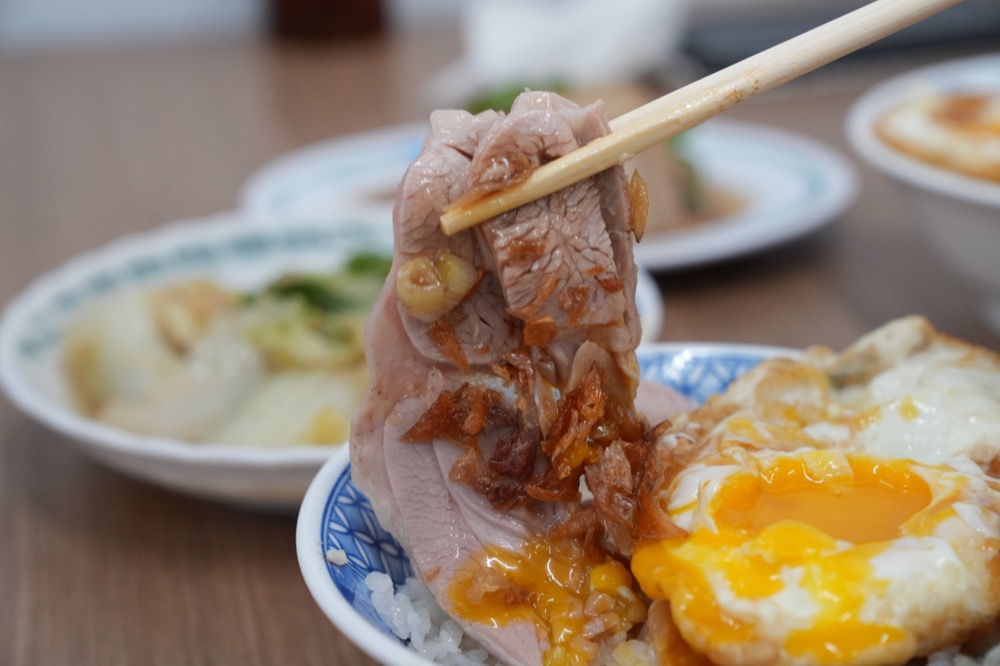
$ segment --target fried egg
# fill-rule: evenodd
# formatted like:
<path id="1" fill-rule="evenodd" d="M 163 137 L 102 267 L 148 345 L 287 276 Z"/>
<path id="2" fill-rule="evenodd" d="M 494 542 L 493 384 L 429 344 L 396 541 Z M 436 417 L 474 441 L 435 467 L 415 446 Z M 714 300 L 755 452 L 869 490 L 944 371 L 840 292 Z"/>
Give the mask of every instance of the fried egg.
<path id="1" fill-rule="evenodd" d="M 876 126 L 876 131 L 882 139 L 897 149 L 923 161 L 971 176 L 1000 182 L 1000 93 L 970 92 L 922 95 L 901 103 L 882 117 Z"/>
<path id="2" fill-rule="evenodd" d="M 666 479 L 659 491 L 660 504 L 686 536 L 641 543 L 630 562 L 635 578 L 650 598 L 669 602 L 671 620 L 690 648 L 718 664 L 898 664 L 958 643 L 1000 618 L 1000 484 L 994 476 L 1000 443 L 1000 358 L 937 333 L 921 318 L 905 318 L 877 330 L 839 355 L 824 349 L 811 349 L 801 358 L 768 361 L 733 384 L 730 390 L 676 421 L 660 445 L 679 472 Z"/>
<path id="3" fill-rule="evenodd" d="M 965 639 L 969 633 L 991 622 L 1000 611 L 1000 486 L 975 466 L 959 468 L 831 450 L 804 449 L 792 452 L 755 451 L 736 445 L 688 468 L 675 478 L 668 492 L 668 512 L 687 536 L 642 544 L 633 555 L 632 570 L 647 596 L 669 601 L 674 621 L 688 645 L 718 664 L 897 664 Z"/>
<path id="4" fill-rule="evenodd" d="M 928 463 L 941 463 L 957 458 L 969 458 L 987 470 L 1000 457 L 1000 354 L 966 344 L 935 331 L 923 317 L 906 317 L 889 323 L 867 335 L 840 354 L 819 347 L 808 350 L 800 359 L 783 358 L 770 360 L 734 382 L 724 394 L 713 396 L 704 406 L 676 420 L 670 438 L 696 443 L 703 456 L 732 440 L 753 448 L 834 448 L 894 458 L 906 458 Z"/>

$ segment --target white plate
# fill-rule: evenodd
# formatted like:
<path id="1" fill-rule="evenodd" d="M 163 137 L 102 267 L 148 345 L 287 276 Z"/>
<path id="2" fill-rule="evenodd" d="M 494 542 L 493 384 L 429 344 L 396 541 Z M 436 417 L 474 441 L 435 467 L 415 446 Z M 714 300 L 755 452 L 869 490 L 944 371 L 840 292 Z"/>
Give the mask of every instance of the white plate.
<path id="1" fill-rule="evenodd" d="M 398 585 L 413 572 L 406 554 L 392 536 L 381 527 L 368 500 L 351 482 L 349 456 L 345 448 L 324 465 L 309 488 L 299 514 L 296 532 L 296 548 L 302 575 L 315 601 L 332 622 L 353 642 L 378 662 L 391 666 L 433 666 L 430 662 L 409 651 L 380 619 L 374 609 L 364 579 L 372 571 L 388 573 Z M 796 355 L 794 350 L 753 345 L 699 344 L 674 343 L 639 347 L 638 358 L 642 377 L 674 388 L 695 402 L 701 403 L 710 395 L 724 390 L 729 382 L 766 358 L 778 355 Z M 330 549 L 344 551 L 347 564 L 339 566 L 327 562 L 325 554 Z"/>
<path id="2" fill-rule="evenodd" d="M 267 164 L 250 177 L 243 187 L 240 196 L 240 206 L 251 211 L 269 213 L 327 214 L 345 208 L 374 208 L 390 213 L 396 188 L 409 165 L 418 155 L 429 129 L 428 123 L 419 122 L 342 136 L 294 151 Z"/>
<path id="3" fill-rule="evenodd" d="M 946 94 L 950 92 L 981 92 L 990 96 L 1000 91 L 1000 52 L 942 62 L 908 71 L 885 80 L 860 95 L 848 111 L 845 123 L 845 131 L 852 148 L 863 158 L 890 176 L 915 188 L 929 190 L 944 196 L 992 208 L 1000 208 L 1000 184 L 970 176 L 920 160 L 895 150 L 880 139 L 875 130 L 876 122 L 893 107 L 904 101 L 932 94 Z"/>
<path id="4" fill-rule="evenodd" d="M 647 235 L 637 247 L 638 260 L 651 270 L 680 269 L 743 255 L 791 240 L 832 221 L 853 202 L 858 184 L 854 170 L 838 153 L 810 139 L 759 125 L 716 119 L 690 131 L 685 138 L 685 151 L 705 179 L 716 186 L 732 192 L 747 204 L 731 215 L 684 229 Z M 268 164 L 250 178 L 241 192 L 241 205 L 256 212 L 312 214 L 372 207 L 388 217 L 395 188 L 409 164 L 419 153 L 428 125 L 418 122 L 339 138 L 295 151 Z"/>
<path id="5" fill-rule="evenodd" d="M 637 257 L 650 269 L 678 269 L 735 257 L 778 245 L 806 234 L 836 219 L 853 201 L 857 192 L 857 175 L 847 161 L 833 150 L 810 139 L 779 130 L 751 124 L 713 120 L 687 133 L 684 139 L 684 150 L 706 181 L 736 195 L 747 204 L 730 215 L 678 230 L 647 235 L 637 247 Z"/>
<path id="6" fill-rule="evenodd" d="M 387 219 L 372 213 L 357 212 L 316 219 L 230 214 L 178 223 L 126 238 L 82 255 L 33 282 L 7 305 L 0 323 L 0 384 L 14 404 L 25 413 L 62 434 L 95 458 L 131 476 L 197 496 L 274 509 L 296 509 L 310 481 L 334 449 L 303 446 L 262 450 L 222 444 L 195 444 L 167 438 L 140 436 L 86 418 L 73 409 L 59 364 L 60 339 L 65 326 L 88 304 L 118 289 L 202 275 L 234 288 L 258 287 L 288 271 L 333 271 L 357 250 L 368 249 L 392 253 L 392 231 Z M 636 295 L 645 342 L 658 338 L 663 316 L 660 295 L 649 274 L 640 273 Z"/>

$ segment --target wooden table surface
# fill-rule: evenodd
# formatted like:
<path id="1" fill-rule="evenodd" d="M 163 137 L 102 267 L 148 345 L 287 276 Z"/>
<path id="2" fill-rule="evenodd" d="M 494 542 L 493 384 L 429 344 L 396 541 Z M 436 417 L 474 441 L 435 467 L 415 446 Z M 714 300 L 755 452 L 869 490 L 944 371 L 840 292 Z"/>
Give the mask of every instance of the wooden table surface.
<path id="1" fill-rule="evenodd" d="M 458 41 L 450 31 L 442 36 L 410 35 L 310 48 L 253 41 L 198 46 L 0 56 L 0 304 L 8 301 L 35 276 L 123 234 L 234 207 L 241 184 L 261 165 L 285 152 L 339 134 L 425 118 L 433 103 L 424 95 L 426 75 L 456 55 Z M 372 664 L 332 627 L 308 594 L 295 560 L 293 515 L 264 515 L 192 499 L 129 479 L 87 458 L 62 437 L 37 424 L 0 399 L 0 665 L 65 664 Z M 843 114 L 853 98 L 877 78 L 916 63 L 914 56 L 820 72 L 730 112 L 728 117 L 769 124 L 819 139 L 842 151 L 861 172 L 858 200 L 836 223 L 801 240 L 749 258 L 658 277 L 667 310 L 664 339 L 731 341 L 800 346 L 817 342 L 839 347 L 892 317 L 923 312 L 944 331 L 997 348 L 1000 340 L 980 322 L 972 296 L 920 239 L 904 201 L 886 179 L 857 162 L 843 142 Z"/>

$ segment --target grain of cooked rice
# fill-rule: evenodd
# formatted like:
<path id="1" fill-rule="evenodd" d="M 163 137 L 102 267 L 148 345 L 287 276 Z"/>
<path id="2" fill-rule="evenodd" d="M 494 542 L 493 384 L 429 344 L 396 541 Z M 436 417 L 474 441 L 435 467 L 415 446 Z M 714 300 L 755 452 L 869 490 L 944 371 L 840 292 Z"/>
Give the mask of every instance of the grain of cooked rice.
<path id="1" fill-rule="evenodd" d="M 330 547 L 325 554 L 325 559 L 331 564 L 338 566 L 342 566 L 348 563 L 348 559 L 345 550 Z"/>
<path id="2" fill-rule="evenodd" d="M 958 654 L 957 649 L 944 650 L 930 656 L 927 660 L 927 666 L 1000 666 L 1000 644 L 997 644 L 986 652 L 981 658 L 974 658 L 966 655 Z"/>
<path id="3" fill-rule="evenodd" d="M 416 578 L 409 578 L 396 590 L 390 577 L 383 573 L 373 572 L 366 577 L 365 584 L 371 592 L 371 600 L 374 608 L 385 624 L 402 640 L 407 641 L 410 648 L 430 661 L 448 666 L 477 666 L 485 664 L 492 665 L 498 663 L 470 637 L 466 636 L 459 625 L 442 610 L 428 589 Z"/>

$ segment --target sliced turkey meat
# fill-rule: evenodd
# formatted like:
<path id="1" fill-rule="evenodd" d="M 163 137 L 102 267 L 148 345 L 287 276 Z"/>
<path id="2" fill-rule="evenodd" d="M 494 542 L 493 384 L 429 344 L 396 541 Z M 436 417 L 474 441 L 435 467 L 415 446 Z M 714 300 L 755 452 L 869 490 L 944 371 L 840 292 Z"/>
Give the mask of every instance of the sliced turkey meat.
<path id="1" fill-rule="evenodd" d="M 635 411 L 639 372 L 634 353 L 640 334 L 634 296 L 637 274 L 632 252 L 634 225 L 624 170 L 617 167 L 449 238 L 439 230 L 439 218 L 447 204 L 523 180 L 533 169 L 608 132 L 601 103 L 582 108 L 552 93 L 526 92 L 519 97 L 509 114 L 441 111 L 431 114 L 432 133 L 400 184 L 394 214 L 394 262 L 386 285 L 370 316 L 366 332 L 366 352 L 372 376 L 372 390 L 353 422 L 351 449 L 353 480 L 371 500 L 379 519 L 407 551 L 416 572 L 448 611 L 448 586 L 460 565 L 492 545 L 515 552 L 534 536 L 585 525 L 592 538 L 597 524 L 610 551 L 628 552 L 643 515 L 641 492 L 651 424 Z M 533 621 L 488 624 L 455 619 L 499 660 L 511 664 L 540 664 L 550 644 Z M 653 396 L 643 411 L 659 422 L 685 403 Z M 580 484 L 584 474 L 595 488 L 595 506 L 581 505 Z"/>

